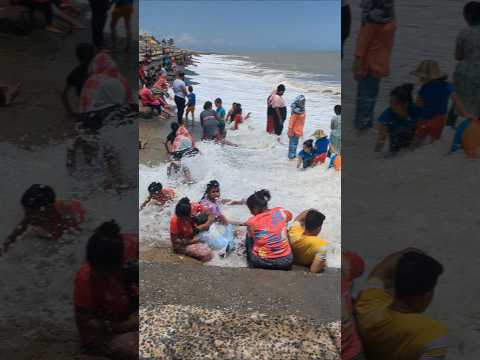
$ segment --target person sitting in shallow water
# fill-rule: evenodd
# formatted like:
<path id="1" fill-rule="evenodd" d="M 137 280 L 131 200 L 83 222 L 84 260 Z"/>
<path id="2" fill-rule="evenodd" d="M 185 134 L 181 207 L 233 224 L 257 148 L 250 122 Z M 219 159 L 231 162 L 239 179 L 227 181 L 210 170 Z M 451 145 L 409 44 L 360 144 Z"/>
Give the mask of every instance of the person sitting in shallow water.
<path id="1" fill-rule="evenodd" d="M 41 237 L 57 240 L 66 232 L 77 232 L 81 230 L 80 225 L 84 220 L 85 211 L 77 200 L 57 200 L 55 192 L 49 185 L 34 184 L 28 188 L 22 196 L 21 202 L 24 212 L 24 217 L 20 223 L 4 242 L 2 251 L 0 253 L 5 253 L 15 241 L 31 227 L 37 230 Z"/>
<path id="2" fill-rule="evenodd" d="M 303 150 L 300 151 L 297 158 L 298 159 L 297 168 L 304 170 L 309 167 L 311 167 L 315 165 L 314 159 L 315 157 L 313 144 L 313 140 L 308 140 L 303 143 Z"/>
<path id="3" fill-rule="evenodd" d="M 152 182 L 148 187 L 149 194 L 146 200 L 141 204 L 140 211 L 148 205 L 151 204 L 162 207 L 169 202 L 173 201 L 176 195 L 175 190 L 168 188 L 163 188 L 162 184 L 158 182 Z"/>
<path id="4" fill-rule="evenodd" d="M 323 272 L 326 267 L 327 259 L 327 242 L 319 237 L 325 217 L 322 213 L 314 209 L 310 209 L 303 212 L 295 218 L 294 223 L 288 231 L 289 239 L 294 255 L 294 263 L 303 266 L 309 267 L 310 272 L 316 273 Z"/>
<path id="5" fill-rule="evenodd" d="M 227 224 L 240 225 L 240 222 L 232 221 L 228 220 L 222 213 L 220 209 L 219 203 L 227 205 L 245 205 L 245 200 L 235 201 L 227 199 L 220 199 L 220 185 L 218 181 L 212 180 L 207 184 L 205 192 L 200 202 L 201 205 L 211 214 L 215 216 L 216 221 L 222 224 L 227 225 Z"/>
<path id="6" fill-rule="evenodd" d="M 252 216 L 245 224 L 248 230 L 246 239 L 247 261 L 250 267 L 274 270 L 290 270 L 293 263 L 293 256 L 292 251 L 287 234 L 287 224 L 292 218 L 292 213 L 280 207 L 269 209 L 267 204 L 271 198 L 270 192 L 264 189 L 254 193 L 247 199 L 246 203 L 252 215 Z"/>
<path id="7" fill-rule="evenodd" d="M 88 241 L 86 252 L 86 260 L 81 266 L 75 277 L 74 296 L 75 318 L 81 341 L 83 351 L 89 355 L 106 356 L 111 359 L 136 359 L 138 355 L 139 297 L 139 284 L 138 255 L 139 247 L 137 234 L 124 234 L 114 220 L 104 223 L 98 227 Z"/>

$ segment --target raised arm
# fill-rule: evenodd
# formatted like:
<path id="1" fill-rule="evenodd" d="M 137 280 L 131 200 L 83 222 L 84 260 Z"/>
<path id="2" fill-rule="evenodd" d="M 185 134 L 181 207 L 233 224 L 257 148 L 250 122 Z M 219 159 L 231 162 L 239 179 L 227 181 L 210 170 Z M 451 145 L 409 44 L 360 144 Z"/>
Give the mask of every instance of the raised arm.
<path id="1" fill-rule="evenodd" d="M 4 242 L 3 247 L 3 252 L 5 253 L 9 248 L 17 239 L 20 236 L 25 233 L 26 230 L 28 229 L 29 221 L 28 217 L 25 217 L 19 224 L 12 233 L 8 236 Z"/>

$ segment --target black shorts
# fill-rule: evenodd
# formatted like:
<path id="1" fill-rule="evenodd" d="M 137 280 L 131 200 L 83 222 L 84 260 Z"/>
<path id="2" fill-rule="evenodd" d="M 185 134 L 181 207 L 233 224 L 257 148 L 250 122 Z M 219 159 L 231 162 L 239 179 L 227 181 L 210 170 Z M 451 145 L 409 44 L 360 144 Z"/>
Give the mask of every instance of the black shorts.
<path id="1" fill-rule="evenodd" d="M 184 150 L 175 152 L 172 153 L 172 159 L 176 161 L 180 161 L 182 158 L 187 157 L 192 157 L 199 153 L 199 150 L 196 148 L 189 148 Z"/>

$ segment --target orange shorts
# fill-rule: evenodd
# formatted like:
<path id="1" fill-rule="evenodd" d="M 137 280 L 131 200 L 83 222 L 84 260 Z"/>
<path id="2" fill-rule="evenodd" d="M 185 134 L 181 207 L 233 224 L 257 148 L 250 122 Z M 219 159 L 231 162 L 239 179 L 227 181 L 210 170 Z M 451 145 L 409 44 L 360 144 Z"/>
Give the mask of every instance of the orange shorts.
<path id="1" fill-rule="evenodd" d="M 120 6 L 115 6 L 112 12 L 112 21 L 117 21 L 121 18 L 128 18 L 133 14 L 134 10 L 132 6 L 128 5 L 118 5 Z"/>
<path id="2" fill-rule="evenodd" d="M 194 112 L 195 110 L 195 106 L 190 106 L 186 108 L 186 113 Z"/>
<path id="3" fill-rule="evenodd" d="M 422 140 L 429 136 L 434 140 L 438 140 L 441 136 L 446 123 L 446 115 L 438 115 L 433 118 L 428 120 L 424 120 L 418 121 L 416 127 L 415 136 L 418 140 Z"/>

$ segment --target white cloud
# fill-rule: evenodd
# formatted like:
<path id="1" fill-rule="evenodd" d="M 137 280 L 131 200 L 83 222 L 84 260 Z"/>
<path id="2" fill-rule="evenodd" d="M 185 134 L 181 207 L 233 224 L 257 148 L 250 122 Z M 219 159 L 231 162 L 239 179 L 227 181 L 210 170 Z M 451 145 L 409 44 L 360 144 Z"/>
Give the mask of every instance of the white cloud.
<path id="1" fill-rule="evenodd" d="M 176 40 L 175 38 L 176 43 L 181 44 L 191 44 L 196 42 L 195 38 L 189 34 L 185 33 L 182 33 Z"/>

